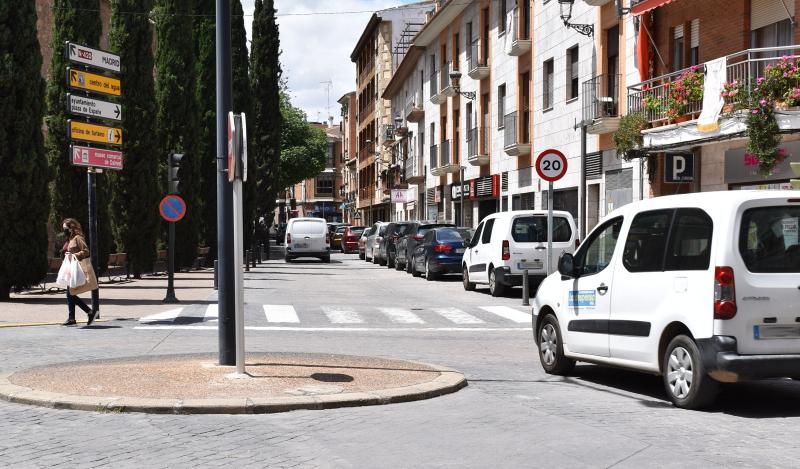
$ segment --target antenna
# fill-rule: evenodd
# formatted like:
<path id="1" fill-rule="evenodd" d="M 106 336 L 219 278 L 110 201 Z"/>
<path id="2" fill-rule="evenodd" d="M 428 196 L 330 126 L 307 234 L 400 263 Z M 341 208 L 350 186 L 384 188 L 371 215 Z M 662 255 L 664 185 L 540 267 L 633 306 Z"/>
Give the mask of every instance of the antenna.
<path id="1" fill-rule="evenodd" d="M 328 79 L 330 80 L 320 82 L 321 84 L 325 84 L 326 85 L 327 95 L 327 101 L 326 110 L 327 114 L 326 119 L 332 119 L 333 117 L 330 112 L 330 92 L 333 84 L 332 80 Z"/>

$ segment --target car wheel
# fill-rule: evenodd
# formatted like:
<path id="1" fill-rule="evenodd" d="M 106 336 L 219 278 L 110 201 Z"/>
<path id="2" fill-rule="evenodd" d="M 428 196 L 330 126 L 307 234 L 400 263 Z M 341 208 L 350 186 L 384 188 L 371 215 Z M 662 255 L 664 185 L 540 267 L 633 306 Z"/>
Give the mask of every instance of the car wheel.
<path id="1" fill-rule="evenodd" d="M 416 269 L 416 258 L 412 256 L 411 263 L 411 273 L 413 277 L 420 277 L 421 273 Z"/>
<path id="2" fill-rule="evenodd" d="M 676 407 L 688 409 L 698 409 L 709 405 L 714 401 L 719 391 L 720 385 L 708 375 L 702 363 L 699 349 L 691 338 L 685 335 L 678 335 L 669 343 L 663 356 L 662 367 L 664 385 L 668 396 Z"/>
<path id="3" fill-rule="evenodd" d="M 432 281 L 436 279 L 438 275 L 431 270 L 430 264 L 430 260 L 426 259 L 425 262 L 425 272 L 426 280 L 428 281 Z"/>
<path id="4" fill-rule="evenodd" d="M 505 285 L 504 285 L 496 280 L 496 269 L 492 269 L 489 274 L 489 286 L 490 294 L 494 297 L 499 297 L 504 295 L 505 291 Z"/>
<path id="5" fill-rule="evenodd" d="M 287 263 L 291 263 L 293 260 L 293 258 L 289 256 L 285 256 L 285 262 Z"/>
<path id="6" fill-rule="evenodd" d="M 322 262 L 326 263 L 330 263 L 330 256 L 326 256 L 321 258 Z"/>
<path id="7" fill-rule="evenodd" d="M 395 267 L 395 262 L 390 255 L 387 254 L 387 259 L 386 264 L 387 268 L 391 268 L 390 269 Z"/>
<path id="8" fill-rule="evenodd" d="M 564 356 L 562 339 L 558 322 L 556 317 L 552 314 L 547 314 L 540 324 L 537 336 L 540 362 L 545 372 L 549 374 L 562 375 L 569 373 L 575 367 L 575 361 Z"/>
<path id="9" fill-rule="evenodd" d="M 469 281 L 469 276 L 468 269 L 466 265 L 464 265 L 462 273 L 463 282 L 463 286 L 466 291 L 474 291 L 476 287 L 475 283 Z"/>
<path id="10" fill-rule="evenodd" d="M 412 273 L 413 268 L 412 270 L 413 265 L 412 264 L 412 260 L 408 257 L 406 257 L 405 267 L 405 271 L 408 273 Z"/>
<path id="11" fill-rule="evenodd" d="M 404 265 L 396 260 L 395 259 L 394 266 L 395 270 L 400 271 L 404 270 Z"/>
<path id="12" fill-rule="evenodd" d="M 359 255 L 358 255 L 360 260 L 364 260 L 365 258 L 365 253 L 359 251 Z"/>
<path id="13" fill-rule="evenodd" d="M 379 264 L 380 262 L 374 252 L 373 250 L 372 260 L 371 258 L 371 260 L 373 264 Z"/>

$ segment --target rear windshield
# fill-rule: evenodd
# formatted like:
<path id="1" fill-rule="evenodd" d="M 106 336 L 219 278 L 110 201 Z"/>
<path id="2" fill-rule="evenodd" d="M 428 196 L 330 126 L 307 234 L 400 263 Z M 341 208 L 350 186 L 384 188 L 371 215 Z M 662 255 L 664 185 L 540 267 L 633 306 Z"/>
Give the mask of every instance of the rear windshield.
<path id="1" fill-rule="evenodd" d="M 409 233 L 409 232 L 412 227 L 413 226 L 409 224 L 405 224 L 403 225 L 399 225 L 395 227 L 395 233 L 399 236 L 403 236 Z"/>
<path id="2" fill-rule="evenodd" d="M 326 233 L 327 229 L 325 222 L 321 221 L 298 221 L 293 223 L 291 230 L 293 232 L 296 234 L 302 234 L 306 235 L 315 234 L 322 234 Z"/>
<path id="3" fill-rule="evenodd" d="M 365 228 L 351 228 L 350 230 L 353 234 L 354 235 L 358 235 L 362 234 L 365 230 Z"/>
<path id="4" fill-rule="evenodd" d="M 775 206 L 749 209 L 745 211 L 742 217 L 739 246 L 740 253 L 749 271 L 757 273 L 800 273 L 800 244 L 798 244 L 798 225 L 800 221 L 800 206 Z"/>
<path id="5" fill-rule="evenodd" d="M 515 218 L 512 225 L 512 237 L 514 241 L 519 243 L 530 242 L 547 242 L 547 216 L 536 215 L 534 216 L 526 216 Z M 555 216 L 553 219 L 554 224 L 553 231 L 553 242 L 569 242 L 572 236 L 571 229 L 568 220 L 564 217 Z"/>
<path id="6" fill-rule="evenodd" d="M 442 229 L 437 232 L 437 239 L 440 241 L 469 241 L 471 237 L 468 230 Z"/>

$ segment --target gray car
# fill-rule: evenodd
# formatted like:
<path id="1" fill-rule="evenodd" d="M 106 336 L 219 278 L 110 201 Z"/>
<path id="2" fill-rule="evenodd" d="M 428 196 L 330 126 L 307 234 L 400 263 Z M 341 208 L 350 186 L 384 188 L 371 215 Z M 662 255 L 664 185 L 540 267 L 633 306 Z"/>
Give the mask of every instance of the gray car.
<path id="1" fill-rule="evenodd" d="M 366 240 L 365 251 L 365 261 L 377 264 L 385 265 L 385 258 L 382 259 L 379 248 L 380 242 L 385 234 L 388 222 L 376 222 L 372 227 L 372 231 Z"/>

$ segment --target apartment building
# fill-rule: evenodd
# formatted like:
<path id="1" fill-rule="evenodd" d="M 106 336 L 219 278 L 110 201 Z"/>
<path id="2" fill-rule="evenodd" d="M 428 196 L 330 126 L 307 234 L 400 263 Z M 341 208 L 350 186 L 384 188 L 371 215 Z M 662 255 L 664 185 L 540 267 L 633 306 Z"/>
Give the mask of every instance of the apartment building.
<path id="1" fill-rule="evenodd" d="M 342 211 L 342 221 L 357 226 L 361 219 L 357 209 L 358 195 L 358 172 L 357 165 L 358 161 L 357 132 L 357 116 L 356 109 L 357 103 L 355 91 L 351 91 L 342 96 L 337 102 L 341 105 L 341 115 L 340 130 L 342 138 L 342 151 L 341 178 L 342 183 L 339 189 L 342 200 L 340 207 Z"/>

